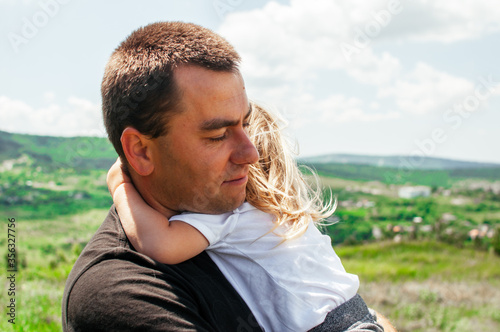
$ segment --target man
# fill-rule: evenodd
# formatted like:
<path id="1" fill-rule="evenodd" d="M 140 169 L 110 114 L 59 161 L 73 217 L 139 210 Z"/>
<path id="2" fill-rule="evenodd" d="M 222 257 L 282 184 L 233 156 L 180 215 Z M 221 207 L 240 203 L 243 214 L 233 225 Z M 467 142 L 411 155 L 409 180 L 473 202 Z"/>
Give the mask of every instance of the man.
<path id="1" fill-rule="evenodd" d="M 234 210 L 245 200 L 247 177 L 250 164 L 257 162 L 258 156 L 245 131 L 250 110 L 243 80 L 238 70 L 239 56 L 224 39 L 210 31 L 196 25 L 175 22 L 151 24 L 132 33 L 113 53 L 106 68 L 102 85 L 103 113 L 108 135 L 140 194 L 154 208 L 169 217 L 182 211 L 216 214 Z M 253 315 L 241 298 L 205 253 L 177 265 L 160 264 L 135 251 L 126 237 L 115 209 L 112 207 L 105 221 L 81 254 L 68 278 L 63 299 L 63 330 L 71 331 L 262 331 Z"/>
<path id="2" fill-rule="evenodd" d="M 246 120 L 250 109 L 243 81 L 238 70 L 239 56 L 225 40 L 208 30 L 191 24 L 179 23 L 156 23 L 135 31 L 113 53 L 106 68 L 102 85 L 104 121 L 111 141 L 127 168 L 138 190 L 148 203 L 168 217 L 185 210 L 208 213 L 226 212 L 238 207 L 245 199 L 248 165 L 257 161 L 258 154 L 245 133 Z M 135 251 L 126 238 L 115 210 L 112 207 L 107 218 L 80 256 L 68 278 L 63 300 L 63 330 L 71 331 L 261 331 L 248 307 L 210 259 L 205 253 L 181 264 L 169 266 L 158 263 Z"/>

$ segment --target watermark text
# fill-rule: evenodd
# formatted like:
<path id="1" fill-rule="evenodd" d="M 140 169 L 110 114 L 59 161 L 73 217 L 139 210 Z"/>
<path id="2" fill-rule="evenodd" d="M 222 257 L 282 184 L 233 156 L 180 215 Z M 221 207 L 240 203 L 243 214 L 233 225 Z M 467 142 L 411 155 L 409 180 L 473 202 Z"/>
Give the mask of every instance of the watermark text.
<path id="1" fill-rule="evenodd" d="M 16 247 L 16 222 L 15 218 L 8 218 L 7 231 L 7 275 L 6 279 L 8 280 L 7 285 L 7 293 L 8 297 L 7 310 L 8 322 L 15 325 L 16 313 L 16 276 L 17 270 Z"/>

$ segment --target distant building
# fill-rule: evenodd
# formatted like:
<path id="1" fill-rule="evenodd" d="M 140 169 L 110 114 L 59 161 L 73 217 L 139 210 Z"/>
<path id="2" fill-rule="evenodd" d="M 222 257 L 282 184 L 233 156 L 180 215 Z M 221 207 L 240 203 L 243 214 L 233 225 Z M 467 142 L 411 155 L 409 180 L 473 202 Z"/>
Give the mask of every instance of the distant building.
<path id="1" fill-rule="evenodd" d="M 352 207 L 361 208 L 371 208 L 375 206 L 376 205 L 375 202 L 364 199 L 359 201 L 353 202 L 355 201 L 351 200 L 340 201 L 339 204 L 342 207 L 348 208 Z"/>
<path id="2" fill-rule="evenodd" d="M 418 229 L 422 232 L 432 232 L 433 230 L 433 229 L 432 225 L 424 225 L 422 226 Z"/>
<path id="3" fill-rule="evenodd" d="M 399 188 L 398 192 L 398 196 L 401 198 L 405 198 L 409 199 L 419 197 L 429 197 L 431 194 L 431 189 L 430 187 L 422 186 L 416 186 L 414 187 L 410 186 L 407 186 Z"/>
<path id="4" fill-rule="evenodd" d="M 420 224 L 418 223 L 422 223 L 423 219 L 422 217 L 417 216 L 413 218 L 413 223 Z"/>
<path id="5" fill-rule="evenodd" d="M 441 217 L 441 220 L 446 223 L 448 223 L 452 221 L 455 221 L 457 218 L 453 214 L 449 213 L 443 213 Z"/>
<path id="6" fill-rule="evenodd" d="M 373 237 L 377 240 L 381 240 L 383 237 L 383 233 L 380 227 L 375 226 L 375 227 L 372 228 L 372 233 Z"/>
<path id="7" fill-rule="evenodd" d="M 458 198 L 452 198 L 451 200 L 451 204 L 454 205 L 459 205 L 457 206 L 463 205 L 469 202 L 468 201 L 466 198 L 460 197 L 456 197 Z"/>

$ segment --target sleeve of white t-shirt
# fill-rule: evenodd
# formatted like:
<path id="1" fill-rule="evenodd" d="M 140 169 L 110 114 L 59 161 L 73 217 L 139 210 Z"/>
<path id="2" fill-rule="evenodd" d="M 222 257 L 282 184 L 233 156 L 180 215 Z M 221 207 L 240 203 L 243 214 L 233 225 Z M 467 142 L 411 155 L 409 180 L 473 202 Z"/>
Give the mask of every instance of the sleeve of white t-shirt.
<path id="1" fill-rule="evenodd" d="M 217 243 L 233 230 L 236 224 L 235 220 L 232 219 L 238 218 L 238 215 L 231 212 L 219 215 L 215 215 L 192 213 L 184 213 L 171 217 L 170 220 L 178 220 L 186 223 L 197 229 L 207 239 L 211 246 Z"/>

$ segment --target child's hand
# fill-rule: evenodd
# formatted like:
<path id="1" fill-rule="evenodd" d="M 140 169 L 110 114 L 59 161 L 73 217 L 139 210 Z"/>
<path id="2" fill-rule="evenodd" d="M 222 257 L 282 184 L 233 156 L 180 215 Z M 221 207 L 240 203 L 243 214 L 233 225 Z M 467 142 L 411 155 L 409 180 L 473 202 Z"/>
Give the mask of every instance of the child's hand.
<path id="1" fill-rule="evenodd" d="M 113 164 L 108 172 L 107 177 L 107 185 L 112 197 L 113 197 L 114 193 L 119 186 L 124 183 L 131 183 L 131 180 L 129 176 L 123 171 L 122 164 L 120 158 L 118 158 L 116 162 Z"/>

